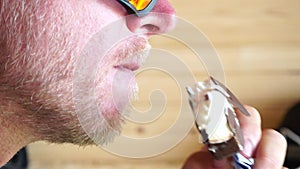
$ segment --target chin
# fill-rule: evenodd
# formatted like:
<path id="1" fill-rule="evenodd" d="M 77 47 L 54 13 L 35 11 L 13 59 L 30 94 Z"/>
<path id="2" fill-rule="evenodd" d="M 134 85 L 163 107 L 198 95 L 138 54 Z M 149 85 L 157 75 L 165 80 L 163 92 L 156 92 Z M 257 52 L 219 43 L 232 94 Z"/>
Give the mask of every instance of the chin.
<path id="1" fill-rule="evenodd" d="M 102 73 L 94 84 L 85 83 L 85 85 L 79 87 L 83 92 L 79 91 L 80 96 L 77 96 L 80 100 L 74 103 L 74 111 L 71 113 L 62 113 L 59 117 L 55 117 L 61 119 L 61 126 L 64 126 L 64 130 L 60 129 L 61 135 L 62 142 L 67 142 L 75 144 L 84 145 L 95 144 L 100 145 L 108 143 L 113 141 L 115 137 L 119 135 L 121 131 L 122 125 L 124 122 L 124 117 L 127 112 L 125 113 L 124 109 L 128 103 L 132 92 L 135 88 L 135 83 L 134 76 L 130 75 L 131 73 L 120 71 L 117 69 L 113 68 L 105 72 L 105 78 L 100 79 L 103 75 L 103 71 Z M 52 142 L 56 140 L 51 140 Z"/>

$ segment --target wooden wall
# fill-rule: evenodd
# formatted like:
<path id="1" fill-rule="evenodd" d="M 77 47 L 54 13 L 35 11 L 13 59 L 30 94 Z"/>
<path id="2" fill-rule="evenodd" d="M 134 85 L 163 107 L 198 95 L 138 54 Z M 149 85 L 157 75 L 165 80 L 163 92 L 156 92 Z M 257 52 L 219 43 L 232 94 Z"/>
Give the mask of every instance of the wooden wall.
<path id="1" fill-rule="evenodd" d="M 296 0 L 269 0 L 261 1 L 257 0 L 247 1 L 230 0 L 218 1 L 190 0 L 192 1 L 171 0 L 177 10 L 177 14 L 203 32 L 208 37 L 218 53 L 223 67 L 227 85 L 245 104 L 254 105 L 261 113 L 264 128 L 276 128 L 280 123 L 289 107 L 300 100 L 300 2 Z M 166 107 L 157 120 L 147 124 L 141 124 L 129 123 L 124 126 L 124 134 L 136 137 L 150 137 L 161 133 L 177 122 L 178 115 L 183 112 L 190 115 L 190 110 L 186 108 L 180 109 L 180 104 L 187 102 L 181 87 L 178 83 L 186 81 L 186 77 L 193 73 L 198 81 L 208 76 L 203 65 L 188 47 L 171 38 L 159 36 L 151 39 L 152 47 L 169 51 L 193 72 L 191 73 L 185 71 L 171 62 L 161 67 L 174 71 L 169 74 L 155 69 L 141 72 L 137 75 L 140 88 L 139 100 L 133 104 L 139 109 L 137 110 L 146 111 L 152 103 L 153 109 L 162 101 L 166 103 Z M 188 155 L 199 149 L 198 136 L 193 128 L 184 140 L 171 150 L 155 158 L 136 160 L 117 157 L 104 151 L 97 147 L 80 148 L 70 145 L 51 145 L 44 143 L 34 143 L 29 146 L 31 163 L 31 169 L 41 168 L 45 169 L 82 168 L 88 169 L 101 168 L 179 168 Z M 160 89 L 166 98 L 158 96 L 151 102 L 148 97 L 153 89 Z M 163 55 L 154 57 L 153 63 L 162 63 L 164 59 Z M 190 31 L 183 31 L 182 34 L 188 35 Z M 197 36 L 195 36 L 193 42 L 197 43 Z M 176 138 L 176 134 L 169 139 Z"/>

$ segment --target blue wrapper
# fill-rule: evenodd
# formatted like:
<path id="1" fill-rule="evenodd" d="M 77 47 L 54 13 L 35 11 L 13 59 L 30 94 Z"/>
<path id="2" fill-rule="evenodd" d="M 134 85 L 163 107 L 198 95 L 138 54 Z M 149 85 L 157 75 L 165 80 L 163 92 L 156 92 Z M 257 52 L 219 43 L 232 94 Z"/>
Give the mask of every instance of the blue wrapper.
<path id="1" fill-rule="evenodd" d="M 235 168 L 236 169 L 251 169 L 253 167 L 254 163 L 254 159 L 250 158 L 249 159 L 245 157 L 241 154 L 240 153 L 236 153 L 233 157 L 233 164 Z"/>

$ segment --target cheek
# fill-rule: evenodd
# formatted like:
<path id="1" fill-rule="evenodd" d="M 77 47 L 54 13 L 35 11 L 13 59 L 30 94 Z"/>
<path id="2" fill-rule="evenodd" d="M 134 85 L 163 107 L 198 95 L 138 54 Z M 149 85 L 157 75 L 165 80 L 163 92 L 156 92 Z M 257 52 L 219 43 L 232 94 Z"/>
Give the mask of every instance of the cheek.
<path id="1" fill-rule="evenodd" d="M 76 62 L 82 50 L 93 35 L 98 32 L 106 25 L 123 16 L 111 7 L 101 4 L 102 0 L 72 0 L 66 1 L 54 0 L 52 1 L 44 1 L 39 4 L 39 10 L 32 4 L 26 4 L 28 10 L 23 13 L 24 18 L 19 17 L 17 23 L 12 23 L 9 27 L 17 29 L 10 31 L 10 49 L 12 57 L 6 58 L 0 58 L 6 60 L 0 60 L 6 67 L 5 78 L 0 77 L 0 82 L 7 83 L 2 81 L 9 80 L 9 85 L 14 87 L 18 86 L 18 91 L 23 97 L 32 98 L 49 109 L 63 110 L 72 109 L 72 84 L 74 76 L 74 71 Z M 114 100 L 112 94 L 108 89 L 112 87 L 112 79 L 110 77 L 113 70 L 111 66 L 107 66 L 99 78 L 101 80 L 100 84 L 106 84 L 98 89 L 101 97 L 101 102 L 106 103 L 103 109 L 111 115 L 115 112 Z M 11 15 L 11 21 L 15 16 Z M 125 96 L 123 102 L 127 102 Z M 110 59 L 107 63 L 112 63 Z M 128 89 L 124 95 L 128 94 Z"/>
<path id="2" fill-rule="evenodd" d="M 67 13 L 67 15 L 75 15 L 74 16 L 74 23 L 78 24 L 76 26 L 82 27 L 86 26 L 90 28 L 93 33 L 99 32 L 102 28 L 102 27 L 119 19 L 123 16 L 124 16 L 124 12 L 120 9 L 120 4 L 115 1 L 107 0 L 74 0 L 66 4 L 63 5 L 66 7 L 62 8 L 61 14 L 62 13 Z M 64 20 L 63 24 L 70 22 L 69 17 L 70 16 L 67 16 L 65 22 Z"/>
<path id="3" fill-rule="evenodd" d="M 81 52 L 85 47 L 87 43 L 94 34 L 98 32 L 106 25 L 120 17 L 119 14 L 113 13 L 113 11 L 107 8 L 98 1 L 92 0 L 85 1 L 53 1 L 58 4 L 53 4 L 53 12 L 48 11 L 44 20 L 36 22 L 36 26 L 31 29 L 36 35 L 39 34 L 39 38 L 33 38 L 29 44 L 33 44 L 33 50 L 29 52 L 37 54 L 31 57 L 38 60 L 39 65 L 36 66 L 36 70 L 43 69 L 49 76 L 62 75 L 62 73 L 71 68 L 70 63 L 72 62 L 76 62 L 76 58 L 80 56 Z M 31 69 L 34 69 L 35 65 L 30 64 Z M 38 29 L 43 27 L 43 30 Z"/>

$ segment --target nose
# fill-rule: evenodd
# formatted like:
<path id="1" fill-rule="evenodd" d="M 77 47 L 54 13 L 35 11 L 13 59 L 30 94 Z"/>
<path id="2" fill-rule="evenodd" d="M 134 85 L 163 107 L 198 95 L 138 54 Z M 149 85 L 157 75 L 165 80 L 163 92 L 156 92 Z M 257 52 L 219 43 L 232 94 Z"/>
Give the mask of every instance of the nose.
<path id="1" fill-rule="evenodd" d="M 169 0 L 158 0 L 157 4 L 155 6 L 151 12 L 147 15 L 143 17 L 138 17 L 134 15 L 131 15 L 126 18 L 126 22 L 127 26 L 131 32 L 135 33 L 150 34 L 160 34 L 165 33 L 171 30 L 175 27 L 176 23 L 176 18 L 175 11 L 171 4 L 170 4 Z"/>

